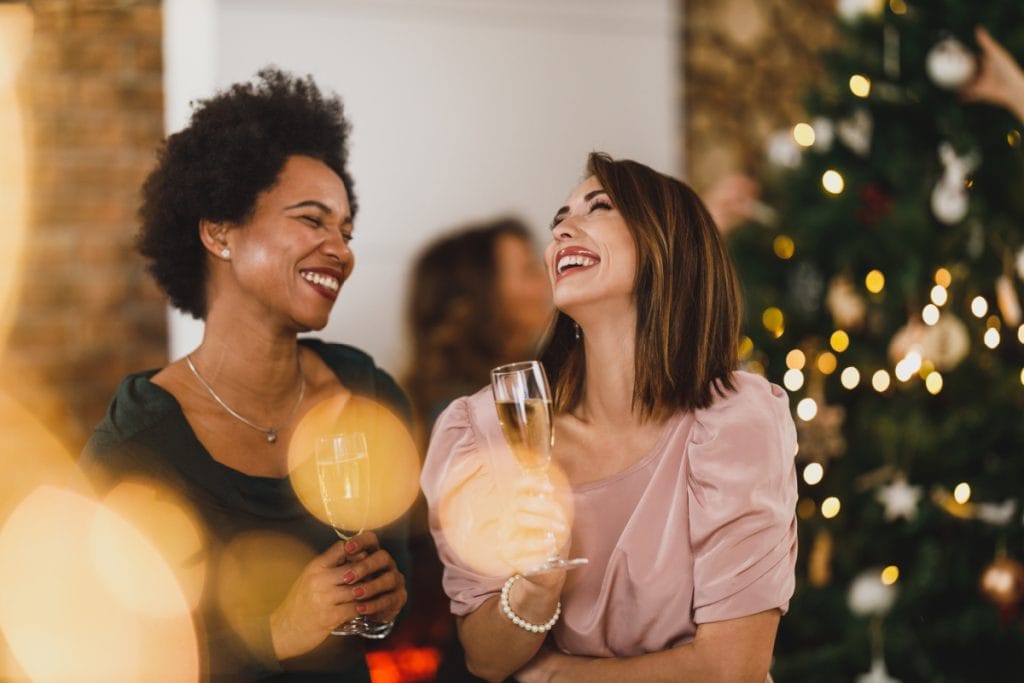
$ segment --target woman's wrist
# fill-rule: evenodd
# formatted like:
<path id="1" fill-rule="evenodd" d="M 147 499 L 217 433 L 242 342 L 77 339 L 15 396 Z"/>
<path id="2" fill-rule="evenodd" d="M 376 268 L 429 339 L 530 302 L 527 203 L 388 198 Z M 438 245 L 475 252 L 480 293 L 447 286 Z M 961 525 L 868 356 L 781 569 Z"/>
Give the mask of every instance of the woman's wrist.
<path id="1" fill-rule="evenodd" d="M 509 578 L 504 587 L 499 600 L 499 608 L 508 616 L 505 606 L 520 619 L 530 624 L 539 625 L 544 625 L 551 620 L 556 611 L 560 612 L 559 596 L 561 583 L 556 586 L 540 586 L 517 574 Z"/>

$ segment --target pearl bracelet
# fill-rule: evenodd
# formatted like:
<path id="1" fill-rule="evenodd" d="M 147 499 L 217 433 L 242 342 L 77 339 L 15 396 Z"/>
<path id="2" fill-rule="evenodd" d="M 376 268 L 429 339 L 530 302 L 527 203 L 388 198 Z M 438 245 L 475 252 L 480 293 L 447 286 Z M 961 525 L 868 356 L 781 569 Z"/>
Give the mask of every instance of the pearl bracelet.
<path id="1" fill-rule="evenodd" d="M 502 588 L 500 602 L 502 610 L 512 623 L 521 628 L 530 632 L 539 634 L 549 632 L 561 616 L 561 604 L 559 600 L 553 616 L 544 624 L 539 625 L 528 622 L 515 613 L 511 607 L 509 597 L 512 585 L 522 576 L 518 574 L 514 574 L 507 579 Z"/>

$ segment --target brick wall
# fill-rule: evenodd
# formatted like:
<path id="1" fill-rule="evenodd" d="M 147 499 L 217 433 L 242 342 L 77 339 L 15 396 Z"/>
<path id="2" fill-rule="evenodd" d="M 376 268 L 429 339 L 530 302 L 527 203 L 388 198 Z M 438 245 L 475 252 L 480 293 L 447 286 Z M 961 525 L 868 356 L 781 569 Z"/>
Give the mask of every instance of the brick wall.
<path id="1" fill-rule="evenodd" d="M 22 257 L 24 276 L 2 362 L 4 376 L 24 379 L 15 386 L 4 387 L 47 423 L 72 452 L 77 452 L 104 410 L 121 377 L 129 372 L 166 363 L 166 325 L 163 299 L 149 279 L 132 247 L 139 188 L 153 161 L 153 151 L 163 134 L 161 11 L 157 0 L 34 0 L 34 37 L 19 81 L 28 124 L 29 179 L 28 232 Z"/>
<path id="2" fill-rule="evenodd" d="M 684 61 L 686 178 L 699 191 L 705 191 L 717 180 L 730 173 L 740 172 L 756 175 L 764 159 L 764 143 L 773 131 L 800 122 L 802 94 L 811 80 L 825 75 L 817 55 L 835 41 L 836 0 L 682 0 L 684 9 Z"/>

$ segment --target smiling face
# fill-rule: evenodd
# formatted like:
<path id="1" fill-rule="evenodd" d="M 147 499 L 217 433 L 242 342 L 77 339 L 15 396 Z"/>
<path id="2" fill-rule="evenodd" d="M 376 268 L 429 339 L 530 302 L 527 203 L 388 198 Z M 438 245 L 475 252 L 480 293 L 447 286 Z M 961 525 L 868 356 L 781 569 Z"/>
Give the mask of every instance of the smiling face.
<path id="1" fill-rule="evenodd" d="M 341 287 L 354 268 L 354 256 L 349 246 L 353 229 L 347 191 L 339 176 L 319 160 L 303 156 L 293 156 L 288 158 L 272 187 L 258 195 L 250 216 L 240 224 L 232 225 L 222 234 L 223 244 L 231 251 L 227 262 L 231 271 L 214 290 L 210 306 L 216 307 L 219 293 L 227 295 L 229 303 L 298 331 L 320 329 L 325 325 Z"/>
<path id="2" fill-rule="evenodd" d="M 635 311 L 634 288 L 637 265 L 637 250 L 631 231 L 596 177 L 592 176 L 582 182 L 572 193 L 564 206 L 556 213 L 552 226 L 552 239 L 544 253 L 556 307 L 576 319 L 585 314 L 583 309 L 600 305 L 613 314 L 625 307 Z"/>

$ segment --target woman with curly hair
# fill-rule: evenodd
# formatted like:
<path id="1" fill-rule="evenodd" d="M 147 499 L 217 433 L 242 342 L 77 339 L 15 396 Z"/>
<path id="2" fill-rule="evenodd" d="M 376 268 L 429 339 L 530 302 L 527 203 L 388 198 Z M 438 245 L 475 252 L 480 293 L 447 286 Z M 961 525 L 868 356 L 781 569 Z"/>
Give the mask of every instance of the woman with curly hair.
<path id="1" fill-rule="evenodd" d="M 197 514 L 203 545 L 206 579 L 196 616 L 206 673 L 211 680 L 370 681 L 361 638 L 331 637 L 332 629 L 360 614 L 387 628 L 407 601 L 403 572 L 407 553 L 403 528 L 360 535 L 345 543 L 303 507 L 289 479 L 288 444 L 301 416 L 322 401 L 362 396 L 383 404 L 410 422 L 409 404 L 395 382 L 365 354 L 351 347 L 296 336 L 323 327 L 355 261 L 351 245 L 357 204 L 347 166 L 349 126 L 338 97 L 324 97 L 312 80 L 265 68 L 254 82 L 234 85 L 198 105 L 187 128 L 165 140 L 156 166 L 144 184 L 139 248 L 156 280 L 176 307 L 206 322 L 202 342 L 192 353 L 166 367 L 127 376 L 86 447 L 83 464 L 104 485 L 139 477 L 156 479 L 184 497 Z M 238 591 L 225 568 L 233 561 L 238 576 L 274 576 L 250 591 Z M 301 563 L 289 565 L 281 548 L 300 549 Z M 249 600 L 240 610 L 229 604 L 232 591 Z"/>

